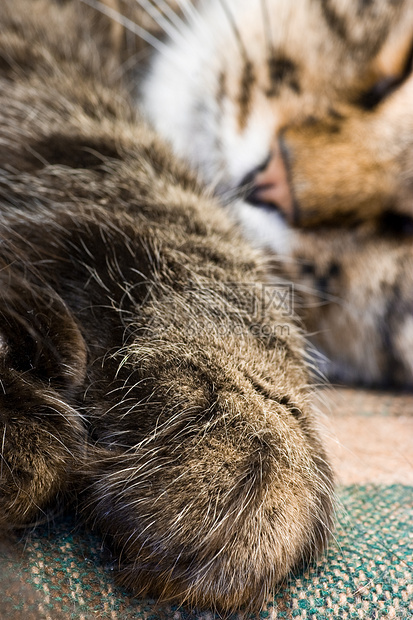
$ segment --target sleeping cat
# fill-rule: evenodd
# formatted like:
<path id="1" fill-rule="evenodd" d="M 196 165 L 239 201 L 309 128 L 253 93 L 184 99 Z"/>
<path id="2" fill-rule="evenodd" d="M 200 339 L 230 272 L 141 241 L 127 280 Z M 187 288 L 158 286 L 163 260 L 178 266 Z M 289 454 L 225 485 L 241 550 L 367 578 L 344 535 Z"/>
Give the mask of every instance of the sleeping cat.
<path id="1" fill-rule="evenodd" d="M 309 70 L 305 80 L 285 51 L 266 64 L 258 54 L 279 49 L 281 32 L 299 32 L 286 2 L 206 2 L 199 14 L 182 0 L 183 15 L 172 14 L 162 0 L 155 0 L 150 13 L 159 21 L 156 6 L 165 8 L 161 23 L 175 24 L 169 43 L 146 36 L 162 50 L 141 90 L 147 116 L 197 170 L 196 174 L 141 120 L 128 86 L 118 80 L 134 58 L 117 60 L 141 24 L 129 20 L 125 3 L 88 1 L 98 12 L 69 0 L 26 0 L 6 0 L 0 4 L 0 199 L 1 203 L 0 418 L 0 523 L 3 529 L 25 525 L 56 506 L 72 502 L 91 525 L 101 531 L 117 556 L 119 581 L 133 590 L 227 611 L 239 608 L 260 609 L 276 585 L 313 558 L 326 544 L 332 521 L 332 478 L 312 410 L 311 373 L 302 332 L 282 305 L 266 303 L 266 287 L 296 283 L 296 308 L 317 345 L 334 359 L 329 373 L 371 382 L 412 383 L 412 248 L 403 217 L 409 217 L 408 201 L 394 199 L 385 214 L 366 183 L 366 199 L 355 205 L 358 215 L 351 219 L 344 185 L 343 208 L 335 193 L 342 181 L 324 185 L 326 164 L 341 161 L 325 156 L 319 184 L 312 185 L 311 157 L 300 175 L 284 154 L 294 139 L 310 145 L 325 133 L 338 142 L 341 131 L 328 130 L 327 123 L 345 124 L 340 100 L 365 79 L 366 94 L 374 93 L 377 75 L 369 82 L 360 67 L 366 61 L 357 44 L 351 63 L 340 24 L 355 2 L 303 2 L 299 14 L 310 35 L 304 52 L 297 37 L 286 37 Z M 363 16 L 352 31 L 360 43 L 369 10 L 373 32 L 383 31 L 385 22 L 396 36 L 412 15 L 389 2 L 385 12 L 360 3 Z M 274 125 L 285 103 L 288 119 L 282 122 L 282 155 Z M 250 247 L 232 220 L 240 219 L 244 233 L 271 256 Z M 315 6 L 330 16 L 320 32 Z M 259 87 L 257 67 L 268 73 L 265 89 Z M 410 82 L 403 70 L 395 96 Z M 320 56 L 328 59 L 325 74 L 319 75 Z M 275 4 L 284 29 L 273 24 Z M 369 110 L 371 118 L 382 109 L 380 102 Z M 297 227 L 318 224 L 314 231 Z M 341 42 L 333 38 L 335 24 Z M 318 293 L 327 301 L 320 308 Z"/>
<path id="2" fill-rule="evenodd" d="M 413 2 L 405 0 L 204 0 L 189 11 L 187 1 L 174 3 L 184 8 L 180 22 L 169 22 L 167 49 L 157 52 L 142 88 L 143 105 L 155 128 L 172 143 L 175 151 L 192 163 L 223 198 L 239 196 L 230 207 L 250 241 L 274 257 L 273 271 L 294 281 L 298 297 L 296 306 L 314 343 L 328 358 L 322 367 L 331 379 L 380 385 L 389 383 L 413 386 L 413 78 L 411 74 L 413 42 Z M 151 14 L 165 27 L 157 12 Z M 165 3 L 155 2 L 156 6 L 165 8 Z"/>
<path id="3" fill-rule="evenodd" d="M 273 587 L 313 558 L 326 544 L 332 521 L 332 474 L 320 441 L 312 406 L 311 375 L 305 360 L 304 341 L 287 308 L 266 301 L 265 258 L 246 244 L 219 204 L 197 178 L 139 118 L 121 84 L 113 78 L 122 68 L 114 62 L 117 37 L 89 11 L 76 2 L 40 0 L 29 0 L 7 0 L 0 3 L 0 465 L 0 534 L 31 523 L 69 502 L 112 546 L 119 580 L 136 594 L 144 593 L 228 611 L 241 607 L 259 609 L 267 600 Z"/>

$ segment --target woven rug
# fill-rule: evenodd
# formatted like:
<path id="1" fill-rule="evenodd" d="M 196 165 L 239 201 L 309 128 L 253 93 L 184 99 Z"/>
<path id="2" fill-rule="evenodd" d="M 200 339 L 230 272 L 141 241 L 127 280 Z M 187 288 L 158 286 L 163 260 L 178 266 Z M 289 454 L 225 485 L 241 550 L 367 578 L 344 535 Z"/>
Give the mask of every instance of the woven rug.
<path id="1" fill-rule="evenodd" d="M 340 389 L 326 395 L 321 405 L 331 456 L 337 473 L 339 503 L 335 536 L 325 556 L 305 574 L 293 580 L 269 602 L 267 608 L 257 617 L 273 619 L 303 618 L 316 620 L 324 618 L 413 619 L 413 394 L 396 394 Z M 78 528 L 72 518 L 68 517 L 52 525 L 43 526 L 25 535 L 8 553 L 4 547 L 0 554 L 0 620 L 81 620 L 98 619 L 129 620 L 135 619 L 214 620 L 215 614 L 205 611 L 192 611 L 174 606 L 163 606 L 152 600 L 136 600 L 115 586 L 111 569 L 99 538 Z"/>

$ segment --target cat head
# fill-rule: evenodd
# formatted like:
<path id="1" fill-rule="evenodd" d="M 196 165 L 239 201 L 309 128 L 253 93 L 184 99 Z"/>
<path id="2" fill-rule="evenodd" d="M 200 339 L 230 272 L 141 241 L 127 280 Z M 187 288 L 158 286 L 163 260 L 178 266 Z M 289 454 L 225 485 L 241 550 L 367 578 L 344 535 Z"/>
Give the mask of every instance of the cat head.
<path id="1" fill-rule="evenodd" d="M 237 207 L 239 216 L 251 238 L 280 251 L 281 229 L 286 236 L 290 225 L 311 226 L 330 221 L 348 223 L 379 216 L 391 209 L 413 215 L 411 186 L 413 181 L 413 80 L 410 76 L 413 38 L 413 2 L 409 0 L 204 0 L 195 8 L 184 0 L 179 0 L 185 14 L 175 25 L 166 48 L 156 55 L 144 87 L 144 106 L 151 122 L 172 144 L 177 153 L 187 159 L 220 194 L 244 197 Z"/>

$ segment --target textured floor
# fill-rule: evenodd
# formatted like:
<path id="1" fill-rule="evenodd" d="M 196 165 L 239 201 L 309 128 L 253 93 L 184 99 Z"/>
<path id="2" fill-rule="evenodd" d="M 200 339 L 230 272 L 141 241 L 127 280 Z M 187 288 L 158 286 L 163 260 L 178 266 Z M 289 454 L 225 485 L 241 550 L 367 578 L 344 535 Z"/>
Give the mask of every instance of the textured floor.
<path id="1" fill-rule="evenodd" d="M 330 619 L 353 618 L 379 619 L 396 618 L 413 619 L 413 395 L 397 395 L 346 390 L 339 390 L 328 395 L 329 406 L 323 405 L 329 447 L 339 479 L 339 506 L 335 536 L 325 557 L 313 568 L 275 596 L 260 617 L 273 619 L 284 618 Z M 140 601 L 132 599 L 114 586 L 112 575 L 97 537 L 78 529 L 70 518 L 52 526 L 43 526 L 14 546 L 13 561 L 5 551 L 0 555 L 0 620 L 88 620 L 92 618 L 120 620 L 169 618 L 173 620 L 212 620 L 213 614 L 206 612 L 191 612 L 175 607 L 160 606 L 150 600 Z"/>
<path id="2" fill-rule="evenodd" d="M 336 472 L 338 482 L 343 485 L 356 484 L 401 484 L 413 486 L 413 394 L 393 394 L 386 392 L 367 392 L 349 389 L 339 389 L 328 393 L 321 408 L 324 414 L 322 421 L 326 431 L 326 437 L 332 463 Z"/>

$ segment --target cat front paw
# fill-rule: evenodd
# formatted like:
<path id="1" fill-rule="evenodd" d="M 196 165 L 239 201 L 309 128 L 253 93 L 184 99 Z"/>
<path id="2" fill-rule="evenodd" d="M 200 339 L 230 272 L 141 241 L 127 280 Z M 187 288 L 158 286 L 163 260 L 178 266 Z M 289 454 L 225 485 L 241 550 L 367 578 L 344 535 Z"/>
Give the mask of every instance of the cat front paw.
<path id="1" fill-rule="evenodd" d="M 158 410 L 157 424 L 143 441 L 94 462 L 95 478 L 87 493 L 85 511 L 112 541 L 119 558 L 119 582 L 135 593 L 157 595 L 164 600 L 176 599 L 189 605 L 231 612 L 240 608 L 257 611 L 268 601 L 274 587 L 296 569 L 301 568 L 325 547 L 331 527 L 333 502 L 332 475 L 315 428 L 311 410 L 299 390 L 288 391 L 288 383 L 283 373 L 289 364 L 274 372 L 281 381 L 279 390 L 271 390 L 266 383 L 234 368 L 228 376 L 228 367 L 210 362 L 203 367 L 189 367 L 185 360 L 177 360 L 158 378 L 157 386 L 148 386 Z"/>
<path id="2" fill-rule="evenodd" d="M 294 254 L 295 260 L 283 265 L 297 285 L 301 301 L 297 306 L 306 328 L 314 344 L 326 357 L 322 371 L 334 382 L 362 384 L 381 387 L 394 386 L 411 389 L 413 385 L 413 246 L 411 237 L 404 235 L 380 235 L 376 229 L 359 229 L 348 231 L 333 229 L 319 234 L 302 231 L 296 234 Z"/>

